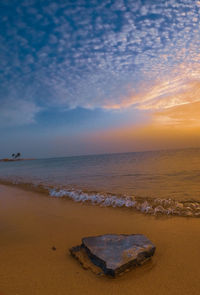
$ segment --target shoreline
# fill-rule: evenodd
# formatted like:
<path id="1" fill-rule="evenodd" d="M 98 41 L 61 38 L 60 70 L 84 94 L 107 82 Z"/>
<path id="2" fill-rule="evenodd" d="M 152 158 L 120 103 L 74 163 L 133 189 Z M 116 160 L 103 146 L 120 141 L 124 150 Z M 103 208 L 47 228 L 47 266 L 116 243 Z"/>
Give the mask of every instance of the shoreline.
<path id="1" fill-rule="evenodd" d="M 103 289 L 105 294 L 134 294 L 138 295 L 145 294 L 151 295 L 156 294 L 185 294 L 200 294 L 200 272 L 199 267 L 200 255 L 199 251 L 200 243 L 199 229 L 200 223 L 199 218 L 169 217 L 159 217 L 144 215 L 128 209 L 122 210 L 110 207 L 101 207 L 78 203 L 57 198 L 43 198 L 39 193 L 27 191 L 15 187 L 0 185 L 0 223 L 1 235 L 0 252 L 1 258 L 0 281 L 0 294 L 10 295 L 17 294 L 23 295 L 28 294 L 48 295 L 101 294 Z M 80 243 L 82 237 L 87 236 L 104 234 L 106 233 L 124 233 L 128 234 L 139 233 L 145 234 L 156 246 L 156 251 L 152 260 L 148 263 L 131 271 L 116 279 L 111 279 L 104 277 L 97 277 L 92 273 L 83 269 L 70 255 L 68 249 Z M 54 245 L 56 250 L 51 250 Z"/>
<path id="2" fill-rule="evenodd" d="M 92 191 L 79 189 L 65 188 L 61 188 L 53 186 L 48 186 L 41 183 L 37 185 L 33 183 L 27 182 L 15 182 L 8 180 L 0 179 L 0 185 L 4 185 L 21 189 L 29 192 L 33 192 L 46 195 L 47 197 L 58 198 L 65 200 L 72 200 L 77 203 L 85 203 L 94 206 L 109 207 L 125 209 L 128 208 L 134 212 L 138 212 L 145 215 L 158 216 L 174 216 L 194 218 L 200 218 L 200 201 L 194 200 L 177 200 L 169 198 L 168 199 L 152 198 L 144 198 L 135 196 L 131 196 L 120 194 Z"/>

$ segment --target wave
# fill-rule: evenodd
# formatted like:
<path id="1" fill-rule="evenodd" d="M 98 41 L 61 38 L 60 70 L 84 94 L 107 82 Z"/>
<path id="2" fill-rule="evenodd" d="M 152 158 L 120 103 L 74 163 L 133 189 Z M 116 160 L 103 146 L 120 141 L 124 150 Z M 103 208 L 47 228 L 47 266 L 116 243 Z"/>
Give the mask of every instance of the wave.
<path id="1" fill-rule="evenodd" d="M 165 215 L 193 217 L 200 217 L 200 202 L 193 200 L 176 200 L 172 198 L 165 199 L 159 198 L 146 198 L 134 196 L 120 195 L 115 195 L 110 193 L 90 192 L 77 189 L 69 189 L 63 188 L 53 187 L 43 184 L 28 183 L 24 183 L 21 181 L 11 181 L 5 180 L 0 180 L 1 185 L 2 184 L 20 186 L 21 188 L 35 191 L 47 194 L 51 197 L 57 198 L 70 199 L 76 202 L 87 203 L 94 205 L 98 205 L 103 207 L 107 207 L 130 208 L 145 214 L 153 215 L 157 216 L 161 215 Z"/>
<path id="2" fill-rule="evenodd" d="M 196 202 L 189 200 L 179 201 L 172 199 L 163 199 L 157 198 L 153 199 L 144 199 L 140 197 L 128 196 L 120 196 L 109 194 L 96 193 L 92 193 L 84 192 L 80 190 L 67 190 L 63 189 L 59 190 L 53 189 L 49 189 L 49 195 L 53 197 L 62 197 L 62 198 L 66 197 L 71 199 L 77 202 L 81 202 L 83 203 L 88 202 L 94 205 L 98 205 L 108 207 L 123 207 L 132 208 L 136 210 L 146 214 L 157 215 L 172 215 L 194 217 L 200 217 L 200 202 Z"/>

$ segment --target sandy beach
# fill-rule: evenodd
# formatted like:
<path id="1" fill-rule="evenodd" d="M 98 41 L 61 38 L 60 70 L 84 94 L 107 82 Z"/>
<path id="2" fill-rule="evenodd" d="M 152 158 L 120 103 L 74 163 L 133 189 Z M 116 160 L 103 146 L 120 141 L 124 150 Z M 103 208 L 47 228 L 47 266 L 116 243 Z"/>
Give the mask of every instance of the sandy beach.
<path id="1" fill-rule="evenodd" d="M 129 209 L 106 208 L 84 204 L 76 203 L 70 200 L 51 198 L 44 195 L 23 190 L 18 188 L 0 185 L 0 230 L 1 234 L 0 247 L 0 295 L 26 295 L 33 295 L 95 294 L 196 294 L 200 293 L 200 270 L 199 266 L 200 256 L 200 237 L 199 233 L 200 219 L 179 217 L 167 217 L 157 218 L 153 216 L 146 216 L 140 213 L 136 213 Z M 137 233 L 145 234 L 157 247 L 155 255 L 152 260 L 146 264 L 131 271 L 116 279 L 112 279 L 105 277 L 97 277 L 91 272 L 82 268 L 77 261 L 70 256 L 68 249 L 73 246 L 78 245 L 84 236 L 97 235 L 107 233 L 124 233 L 128 234 Z M 53 245 L 57 250 L 52 250 Z"/>

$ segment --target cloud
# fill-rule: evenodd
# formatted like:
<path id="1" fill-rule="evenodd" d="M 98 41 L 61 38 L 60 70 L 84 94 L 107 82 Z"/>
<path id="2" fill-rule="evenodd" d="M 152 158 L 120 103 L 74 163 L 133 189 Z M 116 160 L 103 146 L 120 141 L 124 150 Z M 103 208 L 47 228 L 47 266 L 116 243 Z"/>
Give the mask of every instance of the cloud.
<path id="1" fill-rule="evenodd" d="M 199 117 L 200 109 L 200 101 L 192 103 L 177 106 L 164 110 L 155 113 L 153 117 L 153 124 L 158 124 L 167 126 L 180 127 L 188 127 L 186 128 L 195 127 L 200 127 L 200 115 Z"/>
<path id="2" fill-rule="evenodd" d="M 6 90 L 11 88 L 15 91 L 9 92 L 8 100 L 26 101 L 27 91 L 31 93 L 33 108 L 39 104 L 46 108 L 50 105 L 65 108 L 74 108 L 78 107 L 116 109 L 133 106 L 139 109 L 160 109 L 184 103 L 188 100 L 184 97 L 194 85 L 199 73 L 197 67 L 200 61 L 199 48 L 200 44 L 199 33 L 199 1 L 182 0 L 178 1 L 156 1 L 152 4 L 142 1 L 122 0 L 118 1 L 91 1 L 90 5 L 85 1 L 45 1 L 41 3 L 35 0 L 21 0 L 14 3 L 7 1 L 2 5 L 1 14 L 0 58 L 3 62 L 3 69 L 0 73 L 1 88 Z M 17 13 L 11 8 L 17 3 Z M 5 100 L 3 91 L 0 100 Z M 189 99 L 195 101 L 196 94 Z M 183 76 L 183 70 L 188 74 Z M 180 69 L 183 64 L 184 68 Z"/>
<path id="3" fill-rule="evenodd" d="M 10 100 L 11 99 L 7 100 L 1 101 L 0 114 L 0 128 L 4 127 L 17 126 L 25 125 L 34 123 L 35 122 L 35 118 L 38 113 L 41 109 L 32 102 L 27 101 L 20 99 L 16 100 L 14 99 Z"/>
<path id="4" fill-rule="evenodd" d="M 137 102 L 137 108 L 142 109 L 149 109 L 153 110 L 166 109 L 176 106 L 180 105 L 189 104 L 195 102 L 200 101 L 200 81 L 186 81 L 181 79 L 177 79 L 172 81 L 168 81 L 155 86 Z"/>
<path id="5" fill-rule="evenodd" d="M 142 110 L 152 110 L 150 111 L 161 110 L 171 108 L 176 106 L 188 104 L 200 101 L 200 75 L 199 69 L 191 68 L 186 65 L 182 65 L 179 70 L 179 74 L 177 76 L 177 72 L 175 69 L 174 73 L 170 73 L 171 77 L 167 76 L 162 78 L 155 81 L 150 84 L 141 84 L 137 92 L 130 93 L 130 96 L 122 98 L 118 103 L 107 102 L 104 107 L 109 109 L 110 108 L 117 109 L 133 107 Z"/>

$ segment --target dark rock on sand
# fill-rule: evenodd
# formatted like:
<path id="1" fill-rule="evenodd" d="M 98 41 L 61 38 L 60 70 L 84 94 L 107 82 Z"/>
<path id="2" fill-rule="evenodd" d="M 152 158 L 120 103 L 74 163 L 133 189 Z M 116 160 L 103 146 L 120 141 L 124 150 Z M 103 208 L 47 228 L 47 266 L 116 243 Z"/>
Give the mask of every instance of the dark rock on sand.
<path id="1" fill-rule="evenodd" d="M 103 271 L 104 274 L 114 276 L 129 270 L 134 266 L 142 264 L 147 260 L 152 257 L 156 249 L 152 242 L 147 238 L 143 235 L 126 235 L 122 234 L 118 235 L 112 234 L 108 234 L 106 235 L 82 238 L 82 245 L 71 248 L 70 251 L 73 256 L 78 259 L 81 264 L 86 268 L 91 268 L 96 269 L 95 273 L 100 273 Z"/>

